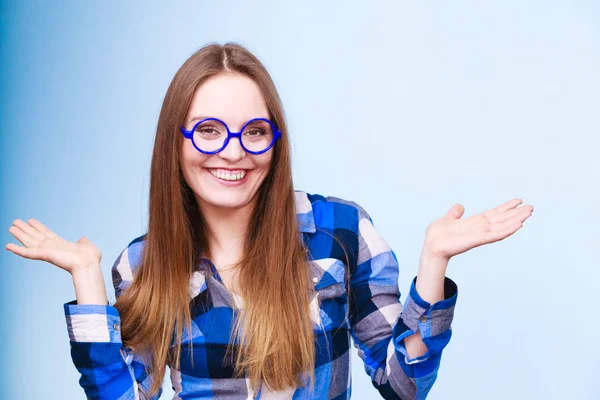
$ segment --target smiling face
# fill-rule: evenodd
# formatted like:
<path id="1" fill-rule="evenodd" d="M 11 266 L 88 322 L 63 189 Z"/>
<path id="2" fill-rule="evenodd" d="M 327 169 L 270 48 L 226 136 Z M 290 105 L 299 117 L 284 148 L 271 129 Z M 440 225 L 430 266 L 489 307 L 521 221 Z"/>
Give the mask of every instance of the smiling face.
<path id="1" fill-rule="evenodd" d="M 209 155 L 197 151 L 190 139 L 183 139 L 181 151 L 181 166 L 185 180 L 193 191 L 200 207 L 241 208 L 250 205 L 270 169 L 273 156 L 273 148 L 262 154 L 255 155 L 245 152 L 238 139 L 232 138 L 224 149 L 220 153 Z M 264 97 L 259 87 L 253 80 L 242 74 L 225 72 L 216 75 L 208 79 L 197 88 L 183 125 L 187 130 L 191 130 L 197 122 L 206 117 L 214 117 L 224 121 L 232 132 L 239 132 L 245 123 L 254 118 L 262 118 L 269 119 L 269 114 Z"/>

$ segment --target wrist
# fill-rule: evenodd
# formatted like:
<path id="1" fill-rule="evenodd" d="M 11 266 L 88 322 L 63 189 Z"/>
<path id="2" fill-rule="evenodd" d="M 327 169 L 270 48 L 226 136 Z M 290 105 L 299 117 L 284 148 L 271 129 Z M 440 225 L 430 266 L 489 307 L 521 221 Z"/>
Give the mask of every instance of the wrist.
<path id="1" fill-rule="evenodd" d="M 91 263 L 82 264 L 72 269 L 69 273 L 74 277 L 81 277 L 95 275 L 99 270 L 101 273 L 101 267 L 100 263 L 96 262 L 89 262 Z"/>
<path id="2" fill-rule="evenodd" d="M 445 275 L 446 270 L 450 259 L 439 255 L 425 242 L 420 257 L 419 270 L 435 272 L 439 275 Z"/>
<path id="3" fill-rule="evenodd" d="M 420 297 L 431 304 L 444 299 L 444 284 L 446 271 L 448 263 L 447 259 L 436 255 L 426 243 L 422 251 L 418 271 L 416 285 L 416 289 Z"/>
<path id="4" fill-rule="evenodd" d="M 431 239 L 426 237 L 422 250 L 422 257 L 425 257 L 433 262 L 438 263 L 448 263 L 450 258 L 446 256 L 441 254 L 439 250 L 439 246 L 437 246 L 435 241 Z"/>
<path id="5" fill-rule="evenodd" d="M 104 280 L 100 264 L 91 264 L 87 266 L 79 268 L 72 272 L 72 278 L 78 305 L 79 304 L 98 304 L 107 305 L 107 298 Z"/>

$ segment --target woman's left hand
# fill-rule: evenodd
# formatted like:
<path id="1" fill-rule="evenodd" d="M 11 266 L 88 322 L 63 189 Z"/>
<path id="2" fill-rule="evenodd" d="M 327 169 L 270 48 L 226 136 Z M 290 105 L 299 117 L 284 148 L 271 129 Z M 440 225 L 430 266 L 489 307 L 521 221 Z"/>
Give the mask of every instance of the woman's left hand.
<path id="1" fill-rule="evenodd" d="M 520 198 L 515 198 L 497 207 L 476 215 L 461 219 L 465 210 L 461 204 L 455 204 L 446 215 L 430 224 L 426 231 L 426 236 L 424 248 L 430 256 L 447 261 L 452 257 L 479 246 L 501 240 L 511 235 L 524 226 L 523 222 L 530 217 L 533 211 L 533 205 L 525 205 L 518 207 L 522 202 Z"/>

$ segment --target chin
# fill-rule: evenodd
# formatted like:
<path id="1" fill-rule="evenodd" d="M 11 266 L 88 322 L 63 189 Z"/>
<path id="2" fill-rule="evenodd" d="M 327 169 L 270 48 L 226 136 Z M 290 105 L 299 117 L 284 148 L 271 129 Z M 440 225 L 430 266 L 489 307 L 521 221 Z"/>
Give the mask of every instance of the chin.
<path id="1" fill-rule="evenodd" d="M 199 202 L 219 208 L 236 209 L 242 208 L 248 205 L 252 200 L 255 194 L 245 190 L 238 190 L 241 188 L 216 188 L 209 184 L 200 190 L 197 195 L 197 199 Z"/>
<path id="2" fill-rule="evenodd" d="M 215 207 L 222 208 L 234 209 L 238 209 L 243 207 L 250 203 L 251 199 L 246 197 L 232 196 L 221 196 L 223 197 L 207 198 L 201 198 L 201 200 Z"/>

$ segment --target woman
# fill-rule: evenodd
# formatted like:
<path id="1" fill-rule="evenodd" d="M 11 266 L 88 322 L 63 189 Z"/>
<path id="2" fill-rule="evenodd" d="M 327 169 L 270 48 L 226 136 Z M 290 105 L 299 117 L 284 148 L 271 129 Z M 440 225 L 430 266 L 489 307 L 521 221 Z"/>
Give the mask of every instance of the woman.
<path id="1" fill-rule="evenodd" d="M 350 342 L 352 337 L 368 374 L 383 397 L 401 399 L 425 398 L 436 378 L 442 351 L 449 340 L 458 287 L 444 275 L 449 259 L 472 248 L 506 238 L 521 228 L 534 209 L 517 198 L 484 213 L 461 220 L 464 209 L 458 204 L 427 228 L 417 277 L 413 280 L 406 303 L 402 307 L 397 283 L 398 265 L 394 253 L 374 228 L 368 213 L 354 202 L 293 190 L 288 134 L 279 97 L 267 71 L 253 55 L 237 44 L 211 44 L 194 53 L 179 69 L 167 91 L 158 122 L 151 168 L 148 232 L 130 242 L 111 268 L 117 302 L 109 306 L 100 266 L 101 252 L 84 236 L 74 244 L 62 239 L 37 220 L 17 221 L 8 229 L 24 246 L 8 244 L 6 248 L 19 256 L 46 261 L 71 272 L 77 299 L 64 304 L 73 361 L 81 375 L 80 383 L 89 399 L 158 399 L 167 364 L 171 369 L 172 386 L 180 398 L 338 399 L 350 397 Z"/>

